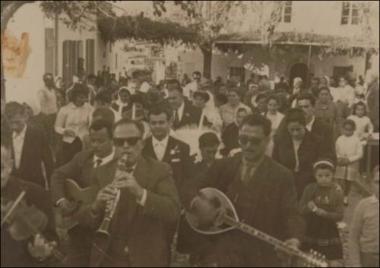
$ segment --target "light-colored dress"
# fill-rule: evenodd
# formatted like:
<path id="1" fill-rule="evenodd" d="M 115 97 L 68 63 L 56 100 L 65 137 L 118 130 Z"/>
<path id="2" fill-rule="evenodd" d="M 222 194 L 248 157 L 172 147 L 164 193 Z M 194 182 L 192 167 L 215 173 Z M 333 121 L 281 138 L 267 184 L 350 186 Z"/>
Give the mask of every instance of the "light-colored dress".
<path id="1" fill-rule="evenodd" d="M 363 156 L 363 147 L 359 138 L 355 134 L 349 137 L 342 135 L 337 139 L 336 144 L 336 150 L 337 158 L 348 158 L 351 163 L 346 166 L 337 166 L 335 174 L 335 178 L 341 179 L 345 179 L 351 181 L 352 181 L 358 178 L 360 174 L 359 171 L 359 163 Z"/>
<path id="2" fill-rule="evenodd" d="M 80 138 L 83 141 L 84 136 L 88 135 L 89 131 L 90 122 L 93 111 L 93 109 L 91 105 L 87 103 L 80 107 L 75 106 L 73 103 L 69 103 L 69 104 L 63 107 L 59 110 L 55 124 L 55 131 L 59 134 L 63 135 L 63 138 L 64 142 L 70 143 L 74 141 L 75 137 L 68 137 L 64 136 L 63 134 L 65 130 L 71 130 L 75 132 L 76 136 Z"/>
<path id="3" fill-rule="evenodd" d="M 278 112 L 274 115 L 273 115 L 269 113 L 266 114 L 266 118 L 270 120 L 271 122 L 271 132 L 270 141 L 267 147 L 266 154 L 267 155 L 271 157 L 273 152 L 274 144 L 273 138 L 275 135 L 279 126 L 281 123 L 284 117 L 284 116 L 282 113 Z"/>
<path id="4" fill-rule="evenodd" d="M 357 135 L 361 141 L 366 140 L 370 134 L 372 134 L 374 129 L 371 120 L 366 116 L 360 117 L 356 115 L 351 115 L 347 118 L 354 121 L 356 126 L 355 135 Z"/>

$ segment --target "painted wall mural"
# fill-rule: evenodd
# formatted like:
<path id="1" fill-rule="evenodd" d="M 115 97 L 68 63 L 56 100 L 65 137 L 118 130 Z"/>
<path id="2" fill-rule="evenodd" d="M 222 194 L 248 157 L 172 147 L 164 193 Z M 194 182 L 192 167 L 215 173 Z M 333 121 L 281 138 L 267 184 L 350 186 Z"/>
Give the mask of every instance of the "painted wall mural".
<path id="1" fill-rule="evenodd" d="M 4 70 L 5 76 L 16 78 L 22 78 L 26 68 L 29 55 L 31 51 L 29 44 L 29 33 L 23 32 L 20 38 L 18 38 L 14 35 L 8 31 L 6 31 L 3 36 L 2 49 L 2 54 L 4 65 Z"/>

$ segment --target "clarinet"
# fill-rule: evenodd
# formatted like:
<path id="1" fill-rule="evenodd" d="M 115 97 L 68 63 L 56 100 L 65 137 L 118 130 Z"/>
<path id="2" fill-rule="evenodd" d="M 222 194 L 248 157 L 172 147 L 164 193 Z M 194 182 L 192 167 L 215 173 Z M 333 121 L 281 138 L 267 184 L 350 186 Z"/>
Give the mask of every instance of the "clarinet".
<path id="1" fill-rule="evenodd" d="M 103 235 L 110 236 L 109 229 L 114 215 L 118 205 L 120 198 L 120 189 L 115 188 L 116 192 L 115 198 L 112 200 L 112 204 L 106 212 L 102 222 L 100 226 L 96 232 Z M 116 172 L 115 177 L 111 185 L 115 183 L 117 181 L 121 174 L 125 172 L 125 168 L 127 160 L 127 155 L 123 154 L 121 158 L 120 158 L 118 162 L 118 166 Z"/>

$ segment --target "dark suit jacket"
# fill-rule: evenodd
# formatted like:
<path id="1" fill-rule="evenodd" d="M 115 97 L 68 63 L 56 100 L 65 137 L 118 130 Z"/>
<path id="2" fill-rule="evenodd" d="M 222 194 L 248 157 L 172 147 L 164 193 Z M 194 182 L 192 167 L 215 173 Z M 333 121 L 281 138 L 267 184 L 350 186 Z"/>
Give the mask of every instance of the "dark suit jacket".
<path id="1" fill-rule="evenodd" d="M 227 194 L 227 195 L 233 203 L 241 220 L 250 225 L 262 231 L 279 239 L 284 240 L 290 238 L 301 238 L 304 231 L 304 224 L 297 210 L 297 201 L 293 177 L 290 171 L 266 156 L 264 158 L 251 178 L 247 183 L 242 183 L 240 177 L 241 171 L 241 153 L 232 158 L 228 158 L 217 161 L 209 170 L 200 184 L 192 188 L 195 190 L 206 187 L 213 187 L 218 189 Z M 220 266 L 253 266 L 264 267 L 278 265 L 278 261 L 272 247 L 249 236 L 239 231 L 233 231 L 215 237 L 213 242 L 208 245 L 202 245 L 204 254 L 201 258 L 205 264 L 216 263 Z"/>
<path id="2" fill-rule="evenodd" d="M 168 144 L 162 161 L 170 165 L 172 169 L 173 173 L 173 178 L 177 187 L 178 191 L 181 197 L 184 190 L 182 187 L 185 180 L 190 180 L 192 172 L 192 161 L 190 155 L 190 149 L 189 145 L 173 137 L 169 136 Z M 152 141 L 152 137 L 150 137 L 145 140 L 145 146 L 143 151 L 143 155 L 157 160 L 157 157 L 154 151 Z"/>
<path id="3" fill-rule="evenodd" d="M 25 181 L 12 177 L 8 182 L 4 189 L 2 189 L 2 199 L 15 200 L 23 190 L 27 192 L 24 198 L 28 205 L 34 205 L 39 210 L 43 212 L 47 217 L 49 221 L 47 227 L 43 230 L 41 230 L 43 234 L 49 241 L 55 239 L 52 211 L 51 203 L 46 201 L 49 200 L 49 195 L 47 191 L 39 186 L 33 183 Z M 27 241 L 16 241 L 12 238 L 7 229 L 7 224 L 1 228 L 1 267 L 43 267 L 46 263 L 40 263 L 30 255 L 27 249 Z"/>
<path id="4" fill-rule="evenodd" d="M 239 134 L 239 128 L 236 123 L 230 123 L 225 129 L 222 134 L 222 141 L 225 147 L 224 148 L 222 154 L 227 157 L 231 150 L 239 147 L 239 140 L 238 142 Z"/>
<path id="5" fill-rule="evenodd" d="M 114 165 L 117 161 L 116 153 L 112 161 L 97 168 L 94 168 L 94 164 L 93 160 L 94 154 L 92 150 L 83 150 L 75 155 L 75 156 L 71 161 L 66 164 L 55 170 L 51 177 L 51 192 L 52 200 L 54 204 L 61 198 L 65 197 L 64 183 L 66 179 L 72 179 L 76 181 L 80 187 L 88 187 L 94 185 L 97 181 L 97 179 L 108 177 L 111 172 L 113 171 Z"/>
<path id="6" fill-rule="evenodd" d="M 97 187 L 98 181 L 103 180 L 108 181 L 113 179 L 111 175 L 114 170 L 114 166 L 117 161 L 117 154 L 112 161 L 97 168 L 94 168 L 93 158 L 94 154 L 92 150 L 85 150 L 76 154 L 74 158 L 66 164 L 55 170 L 51 178 L 51 198 L 54 205 L 57 201 L 66 196 L 65 192 L 64 183 L 66 179 L 72 179 L 76 181 L 80 187 L 88 187 L 92 186 Z M 71 241 L 70 247 L 68 253 L 70 260 L 69 259 L 70 266 L 88 266 L 92 241 L 93 230 L 87 226 L 79 225 L 71 229 L 69 233 Z M 73 215 L 76 218 L 81 217 L 81 209 Z"/>
<path id="7" fill-rule="evenodd" d="M 173 124 L 173 128 L 174 130 L 187 126 L 194 125 L 198 126 L 199 122 L 201 117 L 202 111 L 191 104 L 189 101 L 185 100 L 184 105 L 185 105 L 181 121 L 179 123 L 175 123 Z"/>
<path id="8" fill-rule="evenodd" d="M 331 160 L 336 161 L 335 142 L 334 137 L 333 130 L 328 124 L 324 123 L 322 119 L 316 117 L 310 133 L 314 140 L 316 140 L 319 144 L 319 145 L 323 147 L 321 150 L 327 153 Z M 287 123 L 286 120 L 282 120 L 275 135 L 274 140 L 276 142 L 282 142 L 282 140 L 287 139 L 289 135 L 286 126 Z"/>
<path id="9" fill-rule="evenodd" d="M 162 163 L 150 158 L 142 158 L 138 162 L 134 172 L 137 181 L 143 188 L 147 189 L 147 198 L 145 206 L 140 206 L 137 202 L 135 198 L 124 189 L 121 190 L 120 200 L 111 225 L 110 230 L 111 235 L 104 248 L 112 259 L 97 256 L 95 246 L 92 251 L 92 260 L 89 266 L 110 265 L 117 263 L 123 263 L 120 259 L 128 258 L 129 267 L 156 266 L 168 266 L 170 259 L 170 248 L 171 242 L 168 231 L 178 220 L 180 208 L 178 194 L 172 176 L 171 168 L 166 163 Z M 90 206 L 86 206 L 80 212 L 80 221 L 82 225 L 94 228 L 94 230 L 98 228 L 103 217 L 94 218 L 91 214 Z M 116 163 L 114 163 L 111 173 L 96 176 L 96 186 L 100 189 L 104 187 L 113 180 L 116 170 Z M 128 254 L 126 254 L 126 247 Z"/>
<path id="10" fill-rule="evenodd" d="M 314 124 L 313 125 L 311 129 L 311 133 L 315 138 L 319 140 L 320 144 L 324 146 L 324 150 L 328 152 L 331 156 L 334 156 L 333 160 L 335 160 L 335 156 L 336 155 L 335 150 L 335 144 L 333 132 L 333 128 L 331 127 L 327 124 L 320 118 L 315 118 Z"/>
<path id="11" fill-rule="evenodd" d="M 27 125 L 20 164 L 19 168 L 17 170 L 14 166 L 13 173 L 15 176 L 27 181 L 35 183 L 45 188 L 45 178 L 42 171 L 42 164 L 44 164 L 46 172 L 47 181 L 48 181 L 52 173 L 54 165 L 53 163 L 52 152 L 47 141 L 46 136 L 43 131 L 39 128 L 35 126 Z M 12 153 L 14 156 L 13 147 L 13 142 L 11 137 L 12 147 Z"/>
<path id="12" fill-rule="evenodd" d="M 295 173 L 295 179 L 298 197 L 299 198 L 301 197 L 304 189 L 309 183 L 314 182 L 313 175 L 313 165 L 318 159 L 323 158 L 328 158 L 334 160 L 335 156 L 331 151 L 329 147 L 323 145 L 322 141 L 318 140 L 313 134 L 306 132 L 304 139 L 300 146 L 298 151 L 299 165 L 299 171 Z M 296 163 L 294 148 L 291 138 L 288 134 L 283 136 L 281 140 L 276 140 L 274 146 L 272 158 L 289 169 L 294 171 Z"/>

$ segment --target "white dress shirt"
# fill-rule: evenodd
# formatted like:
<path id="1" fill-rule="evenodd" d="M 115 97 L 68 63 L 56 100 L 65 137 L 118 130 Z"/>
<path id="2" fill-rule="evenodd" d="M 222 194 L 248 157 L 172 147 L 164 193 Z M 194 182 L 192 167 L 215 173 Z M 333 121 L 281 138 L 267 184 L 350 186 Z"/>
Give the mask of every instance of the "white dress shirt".
<path id="1" fill-rule="evenodd" d="M 177 110 L 178 121 L 180 122 L 182 120 L 184 112 L 185 105 L 184 101 L 179 108 Z"/>
<path id="2" fill-rule="evenodd" d="M 169 136 L 167 136 L 162 140 L 161 141 L 157 140 L 153 135 L 152 138 L 152 142 L 153 148 L 158 160 L 161 162 L 165 154 L 166 150 L 168 144 Z"/>
<path id="3" fill-rule="evenodd" d="M 27 126 L 25 125 L 23 129 L 20 133 L 13 132 L 12 134 L 13 144 L 14 156 L 15 166 L 17 170 L 20 166 L 21 159 L 24 143 Z"/>
<path id="4" fill-rule="evenodd" d="M 92 115 L 93 110 L 92 106 L 87 103 L 80 107 L 75 106 L 73 103 L 69 103 L 69 104 L 63 107 L 59 110 L 55 124 L 55 131 L 59 134 L 63 135 L 64 131 L 67 129 L 73 130 L 76 134 L 82 141 L 87 134 L 88 136 L 90 122 Z M 63 137 L 64 141 L 69 140 L 68 137 Z M 76 138 L 74 137 L 71 142 Z"/>
<path id="5" fill-rule="evenodd" d="M 194 99 L 193 98 L 193 93 L 197 91 L 199 89 L 198 82 L 194 81 L 192 81 L 183 88 L 183 95 L 189 99 L 190 100 Z"/>
<path id="6" fill-rule="evenodd" d="M 94 168 L 96 168 L 104 165 L 107 164 L 113 160 L 115 155 L 115 148 L 113 148 L 111 154 L 103 158 L 99 157 L 95 155 L 94 154 L 93 160 L 94 164 Z M 98 163 L 100 164 L 97 164 Z"/>
<path id="7" fill-rule="evenodd" d="M 38 98 L 40 106 L 41 112 L 42 113 L 46 115 L 55 114 L 58 110 L 57 97 L 56 93 L 54 89 L 49 89 L 45 87 L 38 91 Z"/>
<path id="8" fill-rule="evenodd" d="M 315 116 L 313 116 L 311 121 L 310 122 L 306 124 L 306 128 L 310 133 L 312 130 L 312 128 L 315 121 Z"/>

